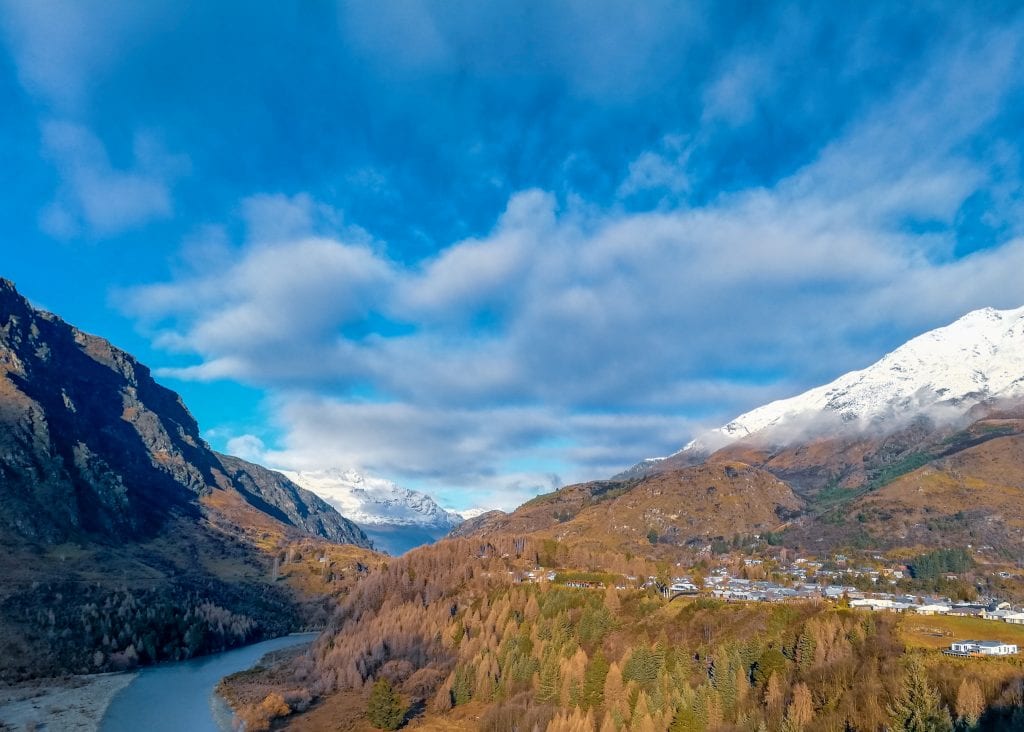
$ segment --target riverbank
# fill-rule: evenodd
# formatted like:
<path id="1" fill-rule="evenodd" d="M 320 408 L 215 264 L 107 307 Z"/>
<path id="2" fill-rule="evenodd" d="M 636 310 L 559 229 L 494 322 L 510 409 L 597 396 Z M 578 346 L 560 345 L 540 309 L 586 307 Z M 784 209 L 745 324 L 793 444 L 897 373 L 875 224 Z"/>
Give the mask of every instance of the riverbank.
<path id="1" fill-rule="evenodd" d="M 303 644 L 269 652 L 260 658 L 252 667 L 224 677 L 216 686 L 215 692 L 238 719 L 246 723 L 247 727 L 264 728 L 276 720 L 306 711 L 312 702 L 310 693 L 297 688 L 293 665 L 297 658 L 308 650 L 308 644 Z"/>
<path id="2" fill-rule="evenodd" d="M 136 678 L 137 673 L 107 673 L 54 679 L 39 679 L 0 689 L 0 730 L 16 730 L 20 732 L 31 729 L 76 732 L 97 732 L 105 712 L 116 694 Z"/>
<path id="3" fill-rule="evenodd" d="M 224 677 L 252 667 L 269 652 L 307 644 L 317 637 L 316 632 L 284 636 L 231 650 L 178 662 L 157 665 L 142 669 L 135 680 L 113 699 L 102 719 L 100 726 L 101 732 L 183 732 L 219 732 L 232 729 L 232 710 L 214 691 Z"/>

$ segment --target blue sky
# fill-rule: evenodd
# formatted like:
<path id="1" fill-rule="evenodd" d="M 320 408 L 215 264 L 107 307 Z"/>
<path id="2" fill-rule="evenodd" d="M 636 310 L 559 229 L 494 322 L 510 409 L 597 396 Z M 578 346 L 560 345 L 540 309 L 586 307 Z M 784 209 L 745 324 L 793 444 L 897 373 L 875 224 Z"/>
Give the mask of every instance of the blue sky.
<path id="1" fill-rule="evenodd" d="M 703 427 L 866 365 L 909 337 L 979 307 L 1024 305 L 1021 131 L 1024 127 L 1024 16 L 1010 3 L 819 4 L 543 2 L 89 2 L 0 0 L 0 227 L 4 272 L 35 302 L 137 354 L 185 398 L 214 446 L 285 468 L 354 467 L 432 492 L 450 507 L 508 506 L 565 482 L 606 476 L 644 457 L 671 452 Z"/>

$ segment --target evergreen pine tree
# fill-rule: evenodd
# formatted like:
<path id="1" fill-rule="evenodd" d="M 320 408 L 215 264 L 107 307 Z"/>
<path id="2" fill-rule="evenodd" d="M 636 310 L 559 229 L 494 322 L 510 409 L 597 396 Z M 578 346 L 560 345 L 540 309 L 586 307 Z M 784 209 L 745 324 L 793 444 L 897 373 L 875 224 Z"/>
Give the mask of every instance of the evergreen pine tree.
<path id="1" fill-rule="evenodd" d="M 796 651 L 796 660 L 798 668 L 803 672 L 809 670 L 814 661 L 816 644 L 813 637 L 806 631 L 800 634 L 797 644 Z"/>
<path id="2" fill-rule="evenodd" d="M 474 671 L 468 666 L 464 665 L 460 665 L 455 672 L 452 684 L 452 701 L 455 706 L 467 703 L 472 697 L 473 689 L 475 684 Z"/>
<path id="3" fill-rule="evenodd" d="M 952 722 L 948 710 L 942 703 L 937 689 L 930 684 L 922 661 L 916 656 L 911 656 L 899 695 L 888 706 L 892 732 L 952 732 Z"/>
<path id="4" fill-rule="evenodd" d="M 541 663 L 537 696 L 538 701 L 558 705 L 560 701 L 560 687 L 559 660 L 557 654 L 553 652 L 547 652 Z"/>
<path id="5" fill-rule="evenodd" d="M 375 682 L 368 701 L 367 714 L 370 722 L 376 727 L 383 730 L 396 730 L 401 726 L 405 713 L 400 698 L 386 678 L 381 678 Z"/>
<path id="6" fill-rule="evenodd" d="M 604 687 L 610 667 L 602 651 L 598 650 L 587 666 L 584 676 L 583 689 L 583 703 L 588 708 L 596 708 L 602 706 L 604 699 Z"/>
<path id="7" fill-rule="evenodd" d="M 736 675 L 726 654 L 722 653 L 715 658 L 715 665 L 714 686 L 718 693 L 723 711 L 728 715 L 732 714 L 735 709 L 737 698 Z"/>

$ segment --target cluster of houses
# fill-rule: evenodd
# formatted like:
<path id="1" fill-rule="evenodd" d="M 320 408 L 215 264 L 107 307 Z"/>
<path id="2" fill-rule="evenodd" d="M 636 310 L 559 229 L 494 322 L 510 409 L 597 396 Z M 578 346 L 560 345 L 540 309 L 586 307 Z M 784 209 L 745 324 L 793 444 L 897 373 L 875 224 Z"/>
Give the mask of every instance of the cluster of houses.
<path id="1" fill-rule="evenodd" d="M 850 600 L 850 606 L 874 610 L 887 610 L 895 612 L 912 612 L 923 615 L 939 615 L 968 616 L 1014 624 L 1024 624 L 1024 611 L 1012 608 L 1009 603 L 996 601 L 988 603 L 950 603 L 947 599 L 925 598 L 876 594 L 870 597 L 861 597 Z"/>
<path id="2" fill-rule="evenodd" d="M 718 573 L 705 578 L 703 591 L 723 600 L 776 602 L 790 600 L 823 598 L 835 601 L 845 598 L 851 607 L 896 612 L 910 612 L 922 615 L 940 615 L 969 616 L 1015 624 L 1024 624 L 1024 609 L 1013 609 L 1009 603 L 996 600 L 986 603 L 955 603 L 946 598 L 904 595 L 880 592 L 868 593 L 849 586 L 837 585 L 823 586 L 806 582 L 785 586 L 769 581 L 754 581 Z M 677 577 L 662 592 L 667 596 L 698 594 L 701 590 L 687 577 Z"/>
<path id="3" fill-rule="evenodd" d="M 673 578 L 668 586 L 663 586 L 652 576 L 645 583 L 635 577 L 625 577 L 634 587 L 638 584 L 658 588 L 666 597 L 693 596 L 703 593 L 728 601 L 769 602 L 821 599 L 848 602 L 850 607 L 869 610 L 930 615 L 969 616 L 988 620 L 1024 625 L 1024 609 L 1011 607 L 1009 603 L 993 600 L 987 603 L 955 603 L 946 598 L 904 595 L 881 592 L 866 592 L 850 586 L 838 585 L 823 585 L 808 581 L 794 581 L 788 586 L 769 581 L 760 581 L 730 576 L 726 569 L 718 569 L 703 579 L 703 587 L 699 587 L 691 578 L 683 576 Z M 945 654 L 958 657 L 1003 656 L 1019 653 L 1017 645 L 998 641 L 964 640 L 952 643 Z M 523 573 L 511 573 L 517 582 L 551 582 L 556 580 L 556 572 L 537 569 Z M 604 589 L 603 583 L 572 578 L 561 582 L 566 586 L 584 589 Z M 893 579 L 898 570 L 879 574 Z M 803 567 L 797 567 L 796 572 L 802 573 Z"/>

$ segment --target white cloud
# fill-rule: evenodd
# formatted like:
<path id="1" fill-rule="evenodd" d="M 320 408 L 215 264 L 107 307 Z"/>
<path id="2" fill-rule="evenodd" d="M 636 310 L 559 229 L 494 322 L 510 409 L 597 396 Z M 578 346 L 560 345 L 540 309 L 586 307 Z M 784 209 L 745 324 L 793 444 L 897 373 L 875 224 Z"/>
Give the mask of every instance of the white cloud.
<path id="1" fill-rule="evenodd" d="M 105 236 L 139 226 L 155 218 L 166 218 L 172 214 L 171 182 L 189 169 L 187 157 L 168 155 L 152 137 L 142 134 L 136 135 L 133 147 L 133 162 L 130 168 L 117 168 L 113 166 L 101 141 L 83 126 L 64 121 L 49 121 L 43 127 L 42 134 L 44 151 L 57 168 L 61 182 L 56 198 L 42 213 L 40 226 L 51 235 L 63 238 L 75 235 L 84 227 L 96 235 Z"/>
<path id="2" fill-rule="evenodd" d="M 466 491 L 466 504 L 481 504 L 473 493 L 521 498 L 551 482 L 601 476 L 640 458 L 673 450 L 695 428 L 866 365 L 905 337 L 949 321 L 973 307 L 1021 305 L 1024 243 L 1014 239 L 964 258 L 953 258 L 956 211 L 992 175 L 986 163 L 964 152 L 998 112 L 1019 66 L 1019 40 L 1002 33 L 981 44 L 970 41 L 929 76 L 871 110 L 792 174 L 770 186 L 728 192 L 698 206 L 635 213 L 563 204 L 542 190 L 517 193 L 487 235 L 450 244 L 424 263 L 390 261 L 363 231 L 346 229 L 343 217 L 307 198 L 258 197 L 242 203 L 250 234 L 215 273 L 189 272 L 172 282 L 138 289 L 126 300 L 128 309 L 150 322 L 164 345 L 200 357 L 196 368 L 164 372 L 182 378 L 243 380 L 270 389 L 283 441 L 264 452 L 264 458 L 293 469 L 340 464 L 427 487 Z M 655 187 L 684 191 L 687 142 L 666 140 L 631 169 L 619 192 Z M 1016 191 L 1020 182 L 1008 178 L 999 184 Z"/>
<path id="3" fill-rule="evenodd" d="M 773 60 L 770 55 L 760 54 L 746 54 L 728 58 L 726 66 L 703 92 L 703 121 L 707 124 L 722 121 L 732 125 L 742 124 L 750 120 L 754 113 L 756 103 L 770 85 L 773 74 L 769 65 Z"/>
<path id="4" fill-rule="evenodd" d="M 651 150 L 645 151 L 629 164 L 627 176 L 619 186 L 617 192 L 620 197 L 627 197 L 645 191 L 664 191 L 675 196 L 688 192 L 691 186 L 686 167 L 692 149 L 685 139 L 677 135 L 670 135 L 663 138 L 657 151 Z"/>
<path id="5" fill-rule="evenodd" d="M 260 438 L 250 434 L 245 434 L 233 437 L 227 440 L 226 446 L 228 454 L 236 456 L 242 459 L 252 462 L 263 462 L 266 458 L 266 447 L 264 443 Z"/>
<path id="6" fill-rule="evenodd" d="M 554 197 L 539 191 L 528 191 L 514 195 L 492 234 L 487 239 L 459 242 L 449 247 L 405 280 L 402 290 L 396 293 L 401 299 L 399 310 L 422 317 L 453 318 L 459 320 L 482 308 L 500 308 L 517 300 L 516 294 L 541 247 L 557 247 L 560 231 L 556 224 Z"/>
<path id="7" fill-rule="evenodd" d="M 507 79 L 510 75 L 554 78 L 578 95 L 606 101 L 629 99 L 643 93 L 659 93 L 659 83 L 671 72 L 665 68 L 665 58 L 699 37 L 700 13 L 686 6 L 660 0 L 630 5 L 610 0 L 592 0 L 508 7 L 498 3 L 433 3 L 422 0 L 382 0 L 371 5 L 360 3 L 339 4 L 339 26 L 346 41 L 386 76 L 419 77 L 448 73 L 478 79 Z"/>
<path id="8" fill-rule="evenodd" d="M 393 478 L 404 484 L 450 498 L 458 508 L 476 503 L 510 509 L 540 492 L 547 492 L 563 484 L 619 471 L 623 464 L 652 444 L 652 435 L 666 435 L 680 426 L 680 420 L 656 415 L 576 415 L 540 407 L 499 407 L 485 410 L 424 406 L 402 403 L 359 403 L 317 395 L 296 393 L 276 397 L 274 410 L 285 437 L 278 449 L 265 449 L 259 439 L 245 434 L 228 442 L 227 451 L 242 450 L 248 458 L 282 469 L 310 469 L 342 466 Z M 655 439 L 653 443 L 665 446 L 674 444 Z"/>
<path id="9" fill-rule="evenodd" d="M 103 238 L 173 214 L 170 186 L 190 169 L 188 157 L 169 154 L 149 130 L 136 130 L 131 141 L 131 161 L 127 164 L 113 163 L 108 150 L 85 122 L 93 111 L 96 93 L 122 63 L 125 52 L 137 47 L 151 32 L 173 25 L 173 16 L 181 9 L 164 2 L 126 3 L 113 0 L 99 0 L 85 4 L 67 0 L 0 0 L 0 32 L 15 62 L 21 83 L 41 108 L 42 155 L 52 162 L 60 179 L 55 197 L 39 214 L 40 229 L 57 238 L 69 238 L 85 233 Z"/>

